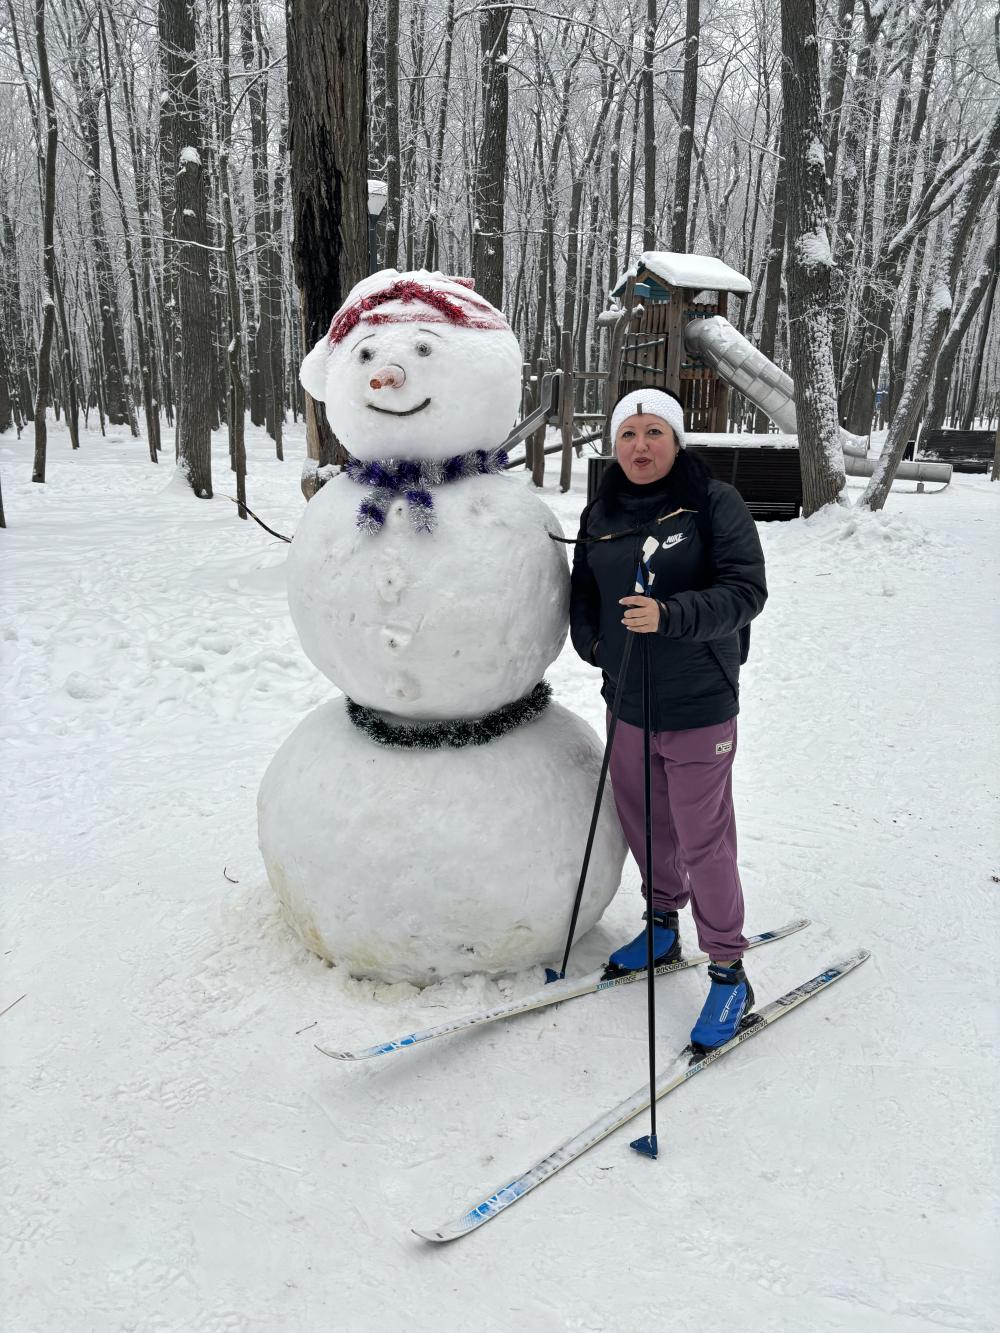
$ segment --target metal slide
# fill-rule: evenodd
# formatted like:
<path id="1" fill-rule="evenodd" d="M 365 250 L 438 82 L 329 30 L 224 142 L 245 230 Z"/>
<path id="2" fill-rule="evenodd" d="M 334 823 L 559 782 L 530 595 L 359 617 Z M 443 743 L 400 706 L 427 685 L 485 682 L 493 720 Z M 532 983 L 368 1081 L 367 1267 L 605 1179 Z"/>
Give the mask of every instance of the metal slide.
<path id="1" fill-rule="evenodd" d="M 797 434 L 793 380 L 755 347 L 723 316 L 690 320 L 684 331 L 684 340 L 687 350 L 711 366 L 719 376 L 770 417 L 781 433 Z M 872 476 L 878 459 L 868 458 L 867 440 L 841 429 L 842 446 L 845 456 L 845 469 L 848 475 Z M 948 484 L 952 474 L 952 464 L 903 461 L 899 464 L 895 479 Z"/>
<path id="2" fill-rule="evenodd" d="M 723 316 L 689 320 L 684 332 L 684 342 L 688 351 L 707 363 L 728 383 L 769 416 L 781 432 L 793 435 L 797 433 L 793 380 L 755 347 Z M 867 441 L 841 430 L 844 453 L 863 458 L 867 453 Z"/>

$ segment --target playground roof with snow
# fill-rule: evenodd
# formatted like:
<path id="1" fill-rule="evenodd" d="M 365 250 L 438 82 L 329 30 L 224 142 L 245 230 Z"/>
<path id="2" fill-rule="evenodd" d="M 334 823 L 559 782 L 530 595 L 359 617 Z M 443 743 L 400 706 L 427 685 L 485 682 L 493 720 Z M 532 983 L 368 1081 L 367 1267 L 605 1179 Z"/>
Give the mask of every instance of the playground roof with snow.
<path id="1" fill-rule="evenodd" d="M 703 289 L 748 294 L 752 288 L 750 281 L 718 258 L 702 255 L 660 251 L 649 251 L 642 254 L 634 266 L 619 278 L 611 295 L 618 296 L 623 292 L 628 277 L 635 276 L 641 280 L 645 271 L 666 285 L 678 288 Z"/>

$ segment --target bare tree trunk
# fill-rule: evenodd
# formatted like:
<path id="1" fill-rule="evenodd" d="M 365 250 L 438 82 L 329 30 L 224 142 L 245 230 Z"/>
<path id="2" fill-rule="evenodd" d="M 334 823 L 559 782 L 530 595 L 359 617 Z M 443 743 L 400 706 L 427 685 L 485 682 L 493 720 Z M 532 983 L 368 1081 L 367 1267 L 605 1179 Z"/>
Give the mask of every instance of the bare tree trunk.
<path id="1" fill-rule="evenodd" d="M 58 129 L 53 91 L 49 69 L 45 30 L 45 0 L 35 0 L 35 29 L 39 78 L 44 106 L 44 124 L 46 136 L 44 148 L 41 139 L 43 120 L 40 108 L 38 120 L 38 153 L 44 155 L 43 224 L 43 315 L 38 360 L 37 387 L 34 411 L 35 434 L 32 482 L 45 483 L 47 432 L 46 414 L 49 396 L 50 372 L 50 357 L 55 319 L 54 275 L 55 269 L 54 244 L 54 226 Z"/>
<path id="2" fill-rule="evenodd" d="M 385 179 L 387 154 L 386 104 L 386 73 L 387 5 L 386 0 L 370 0 L 368 19 L 368 69 L 367 102 L 369 110 L 369 149 L 368 154 L 369 174 L 380 179 Z"/>
<path id="3" fill-rule="evenodd" d="M 608 220 L 609 284 L 615 283 L 625 265 L 620 262 L 619 251 L 621 220 L 620 179 L 621 159 L 621 142 L 626 105 L 629 98 L 629 87 L 627 82 L 622 89 L 613 125 L 610 153 Z M 625 74 L 627 80 L 628 73 L 626 69 Z"/>
<path id="4" fill-rule="evenodd" d="M 987 340 L 994 307 L 998 278 L 998 265 L 1000 265 L 1000 250 L 996 239 L 993 246 L 991 271 L 989 281 L 989 286 L 982 313 L 977 344 L 972 360 L 972 375 L 966 398 L 966 405 L 960 428 L 966 432 L 973 429 L 976 408 L 983 366 L 985 360 Z M 998 238 L 1000 238 L 1000 223 L 998 223 Z"/>
<path id="5" fill-rule="evenodd" d="M 8 430 L 13 423 L 13 415 L 9 385 L 10 379 L 10 367 L 8 350 L 2 327 L 0 325 L 0 435 Z"/>
<path id="6" fill-rule="evenodd" d="M 781 0 L 783 117 L 788 183 L 788 297 L 792 372 L 796 387 L 796 409 L 803 484 L 803 511 L 806 516 L 839 499 L 846 480 L 839 435 L 832 349 L 831 308 L 831 257 L 829 240 L 815 0 Z"/>
<path id="7" fill-rule="evenodd" d="M 65 409 L 66 423 L 71 439 L 71 448 L 76 449 L 80 448 L 79 430 L 78 375 L 73 353 L 73 346 L 58 267 L 54 271 L 54 282 L 58 322 L 60 328 L 62 345 L 61 358 L 65 392 L 63 400 Z"/>
<path id="8" fill-rule="evenodd" d="M 326 333 L 331 319 L 349 291 L 367 272 L 367 152 L 366 63 L 367 0 L 287 0 L 288 98 L 290 170 L 293 220 L 293 261 L 300 302 L 303 343 L 307 350 Z M 323 403 L 307 404 L 307 444 L 309 456 L 321 466 L 346 459 L 326 420 Z"/>
<path id="9" fill-rule="evenodd" d="M 449 0 L 445 21 L 444 48 L 444 70 L 431 181 L 431 197 L 426 228 L 423 263 L 425 268 L 432 270 L 440 266 L 439 237 L 438 229 L 445 137 L 448 114 L 454 32 L 455 0 Z"/>
<path id="10" fill-rule="evenodd" d="M 623 268 L 627 269 L 631 266 L 634 222 L 636 179 L 636 164 L 638 143 L 640 98 L 643 87 L 642 81 L 636 83 L 628 177 L 629 182 L 625 247 L 623 256 L 624 262 Z"/>
<path id="11" fill-rule="evenodd" d="M 532 364 L 536 363 L 542 355 L 545 339 L 546 323 L 548 316 L 548 268 L 549 258 L 552 248 L 552 231 L 553 223 L 549 201 L 543 204 L 544 209 L 542 234 L 539 239 L 539 249 L 536 288 L 536 301 L 537 323 L 531 357 Z"/>
<path id="12" fill-rule="evenodd" d="M 508 92 L 507 37 L 512 10 L 507 6 L 483 10 L 480 19 L 480 37 L 483 96 L 482 103 L 482 126 L 477 152 L 474 192 L 475 226 L 473 241 L 472 270 L 478 289 L 484 297 L 498 307 L 503 306 L 504 254 L 504 224 L 507 156 Z"/>
<path id="13" fill-rule="evenodd" d="M 644 137 L 644 178 L 643 245 L 645 250 L 656 250 L 656 137 L 655 132 L 653 67 L 657 17 L 656 0 L 647 0 L 647 25 L 644 39 L 642 85 Z"/>
<path id="14" fill-rule="evenodd" d="M 942 343 L 935 367 L 922 427 L 922 434 L 938 431 L 943 427 L 947 399 L 952 386 L 954 366 L 963 341 L 988 290 L 995 290 L 1000 236 L 1000 221 L 998 221 L 996 234 L 983 264 L 968 287 L 959 310 L 951 324 Z M 988 322 L 988 318 L 984 323 L 984 330 Z"/>
<path id="15" fill-rule="evenodd" d="M 269 402 L 272 406 L 276 457 L 283 461 L 283 430 L 286 406 L 284 371 L 284 345 L 285 299 L 282 258 L 285 175 L 285 162 L 287 154 L 287 122 L 283 121 L 279 130 L 277 158 L 272 191 L 271 238 L 273 264 L 270 313 L 273 323 L 273 331 L 270 347 L 269 386 Z"/>
<path id="16" fill-rule="evenodd" d="M 0 203 L 0 339 L 8 338 L 8 355 L 12 416 L 19 433 L 26 421 L 32 418 L 32 394 L 28 367 L 32 359 L 22 313 L 21 292 L 14 228 L 4 198 Z"/>
<path id="17" fill-rule="evenodd" d="M 839 0 L 837 20 L 834 34 L 825 102 L 826 162 L 826 172 L 830 194 L 828 206 L 833 206 L 833 186 L 837 164 L 842 107 L 851 48 L 851 35 L 856 0 Z"/>
<path id="18" fill-rule="evenodd" d="M 591 191 L 591 201 L 589 221 L 589 238 L 582 256 L 582 268 L 584 279 L 584 289 L 577 327 L 577 369 L 596 369 L 598 342 L 595 322 L 604 301 L 603 274 L 603 253 L 597 258 L 597 245 L 602 198 L 600 184 L 602 171 L 604 147 L 602 142 L 595 157 Z M 592 381 L 583 381 L 586 398 L 584 404 L 587 411 L 591 410 Z"/>
<path id="19" fill-rule="evenodd" d="M 264 425 L 267 419 L 266 393 L 268 354 L 267 340 L 269 331 L 263 313 L 269 213 L 266 121 L 268 80 L 265 61 L 259 63 L 254 41 L 252 0 L 242 0 L 240 7 L 240 47 L 243 70 L 247 76 L 246 93 L 250 125 L 251 187 L 251 207 L 253 234 L 252 256 L 238 271 L 238 297 L 242 286 L 242 303 L 246 309 L 247 331 L 248 397 L 251 422 L 256 426 Z M 220 28 L 229 27 L 229 17 L 220 4 Z M 220 81 L 225 84 L 229 79 L 229 72 L 220 59 Z M 234 234 L 242 213 L 237 202 L 234 219 Z M 228 203 L 224 199 L 220 201 L 224 214 Z M 228 205 L 230 213 L 235 210 L 231 199 Z M 226 119 L 226 107 L 222 106 L 222 119 Z M 227 355 L 231 363 L 231 350 Z"/>
<path id="20" fill-rule="evenodd" d="M 401 187 L 401 157 L 399 71 L 399 0 L 385 0 L 386 13 L 385 34 L 385 62 L 384 66 L 385 88 L 386 171 L 387 196 L 385 214 L 384 252 L 382 266 L 386 268 L 397 267 L 402 210 Z"/>
<path id="21" fill-rule="evenodd" d="M 919 347 L 896 413 L 893 417 L 882 453 L 860 503 L 875 511 L 884 506 L 901 458 L 919 418 L 935 363 L 948 325 L 956 281 L 977 216 L 991 195 L 1000 169 L 1000 107 L 997 107 L 970 165 L 964 185 L 955 203 L 946 239 L 940 250 L 924 320 Z"/>
<path id="22" fill-rule="evenodd" d="M 229 166 L 232 137 L 232 103 L 230 85 L 230 29 L 229 0 L 220 0 L 221 54 L 221 127 L 219 151 L 219 162 L 227 285 L 229 342 L 228 349 L 229 383 L 228 406 L 228 426 L 230 441 L 230 455 L 236 479 L 239 518 L 246 520 L 245 390 L 242 375 L 242 318 L 237 270 Z"/>
<path id="23" fill-rule="evenodd" d="M 537 361 L 545 344 L 546 317 L 552 325 L 550 344 L 553 352 L 552 360 L 556 362 L 561 341 L 561 331 L 558 326 L 555 280 L 556 259 L 555 244 L 555 226 L 558 203 L 556 187 L 561 150 L 567 136 L 570 118 L 571 97 L 575 72 L 584 50 L 582 44 L 563 70 L 561 88 L 559 92 L 559 113 L 554 132 L 550 135 L 549 158 L 541 190 L 543 216 L 539 246 L 539 260 L 536 293 L 538 323 L 531 361 Z M 536 33 L 535 54 L 539 98 L 535 106 L 535 146 L 539 164 L 544 160 L 545 132 L 542 115 L 541 90 L 546 82 L 554 93 L 555 87 L 551 72 L 545 64 L 542 50 Z"/>
<path id="24" fill-rule="evenodd" d="M 102 375 L 100 337 L 91 315 L 97 306 L 97 298 L 91 282 L 90 266 L 83 266 L 83 299 L 80 317 L 86 332 L 86 342 L 90 350 L 89 360 L 91 368 L 89 381 L 81 376 L 81 393 L 85 408 L 85 422 L 89 429 L 89 409 L 94 406 L 98 412 L 99 428 L 102 436 L 106 435 Z"/>
<path id="25" fill-rule="evenodd" d="M 748 188 L 747 203 L 748 215 L 743 219 L 749 241 L 741 266 L 743 272 L 755 274 L 757 270 L 757 260 L 755 251 L 759 217 L 764 194 L 763 183 L 763 153 L 756 153 L 757 163 L 756 171 L 748 170 Z M 764 272 L 755 280 L 753 296 L 750 302 L 743 301 L 739 325 L 740 331 L 749 334 L 755 324 L 758 301 L 764 284 Z M 753 208 L 749 209 L 749 184 L 753 182 Z"/>
<path id="26" fill-rule="evenodd" d="M 771 360 L 774 356 L 786 235 L 787 205 L 786 139 L 783 118 L 779 135 L 779 149 L 780 159 L 776 172 L 768 250 L 766 258 L 762 321 L 758 344 L 759 350 Z M 758 408 L 754 423 L 754 431 L 766 434 L 770 427 L 770 418 Z"/>
<path id="27" fill-rule="evenodd" d="M 889 158 L 884 189 L 887 201 L 883 240 L 879 253 L 871 254 L 871 219 L 874 188 L 866 189 L 866 222 L 863 251 L 864 275 L 857 307 L 860 316 L 850 354 L 843 363 L 851 368 L 851 377 L 841 388 L 841 415 L 850 430 L 861 435 L 870 428 L 883 351 L 888 336 L 901 272 L 910 246 L 886 254 L 885 246 L 907 222 L 919 144 L 926 120 L 930 89 L 936 63 L 941 26 L 953 0 L 934 0 L 928 8 L 931 18 L 926 37 L 926 48 L 915 107 L 910 112 L 911 71 L 920 30 L 915 28 L 909 38 L 905 56 L 901 88 L 889 142 Z M 934 173 L 944 146 L 941 139 L 931 153 L 927 172 Z M 877 151 L 877 139 L 870 154 L 873 161 Z M 877 103 L 872 122 L 878 126 Z"/>
<path id="28" fill-rule="evenodd" d="M 121 332 L 122 326 L 101 199 L 101 158 L 98 111 L 98 97 L 91 82 L 90 67 L 92 55 L 87 39 L 92 20 L 86 16 L 76 38 L 71 68 L 78 95 L 80 130 L 88 167 L 86 175 L 93 258 L 97 287 L 102 353 L 105 372 L 105 403 L 108 420 L 114 426 L 128 423 L 134 436 L 138 433 L 131 401 L 127 360 Z"/>
<path id="29" fill-rule="evenodd" d="M 124 65 L 120 41 L 115 27 L 113 14 L 109 10 L 107 17 L 111 29 L 120 68 L 124 75 L 124 101 L 138 212 L 140 270 L 139 279 L 142 317 L 146 338 L 146 363 L 141 369 L 150 386 L 152 408 L 150 445 L 158 455 L 161 450 L 160 417 L 161 404 L 165 403 L 172 413 L 172 383 L 170 375 L 170 344 L 157 345 L 162 325 L 156 313 L 154 295 L 163 291 L 155 276 L 151 192 L 152 172 L 148 125 L 145 132 L 145 143 L 140 143 L 131 71 Z"/>
<path id="30" fill-rule="evenodd" d="M 700 200 L 703 194 L 705 199 L 705 219 L 709 234 L 710 253 L 721 256 L 717 211 L 713 203 L 713 189 L 706 167 L 706 154 L 712 142 L 712 128 L 721 95 L 728 79 L 728 72 L 733 56 L 726 59 L 718 76 L 701 135 L 701 146 L 693 139 L 692 146 L 697 162 L 697 184 L 693 203 L 689 210 L 687 248 L 692 253 L 695 249 Z M 735 188 L 735 182 L 731 182 L 729 189 Z M 714 152 L 710 160 L 714 160 Z"/>
<path id="31" fill-rule="evenodd" d="M 214 207 L 210 210 L 206 207 L 206 236 L 210 288 L 209 321 L 211 356 L 209 432 L 219 428 L 227 419 L 229 395 L 229 371 L 224 332 L 227 324 L 224 231 L 221 221 L 221 193 L 218 163 L 218 144 L 220 136 L 219 103 L 214 81 L 207 81 L 204 93 L 205 149 L 203 168 L 206 198 L 213 201 Z M 217 59 L 217 47 L 213 25 L 210 32 L 209 53 Z M 215 17 L 220 13 L 216 6 Z"/>
<path id="32" fill-rule="evenodd" d="M 408 114 L 408 130 L 404 141 L 401 134 L 401 194 L 406 203 L 407 226 L 404 237 L 401 208 L 400 233 L 405 255 L 405 268 L 414 269 L 416 261 L 416 228 L 414 218 L 414 202 L 416 189 L 417 139 L 423 123 L 426 82 L 424 64 L 427 5 L 411 6 L 410 21 L 410 44 L 412 55 L 412 68 L 409 79 Z"/>
<path id="33" fill-rule="evenodd" d="M 182 376 L 179 319 L 180 304 L 178 282 L 179 249 L 172 243 L 176 202 L 176 160 L 179 149 L 177 138 L 177 107 L 166 86 L 166 54 L 161 36 L 160 44 L 161 80 L 163 86 L 159 102 L 159 196 L 163 259 L 159 287 L 164 369 L 164 399 L 168 422 L 172 420 L 175 428 L 175 459 L 178 455 L 180 423 L 182 413 Z"/>
<path id="34" fill-rule="evenodd" d="M 885 7 L 876 8 L 865 5 L 863 39 L 860 49 L 852 87 L 851 108 L 843 143 L 843 160 L 838 166 L 837 175 L 840 185 L 839 200 L 834 231 L 836 260 L 833 341 L 834 363 L 839 374 L 843 369 L 844 349 L 848 328 L 847 318 L 849 294 L 848 285 L 854 272 L 860 219 L 858 215 L 864 171 L 865 149 L 871 122 L 872 106 L 876 93 L 876 73 L 879 57 L 878 39 L 886 16 Z"/>
<path id="35" fill-rule="evenodd" d="M 694 129 L 696 114 L 700 35 L 700 0 L 687 0 L 683 83 L 671 233 L 671 250 L 683 253 L 687 246 L 687 226 Z"/>
<path id="36" fill-rule="evenodd" d="M 245 68 L 248 61 L 257 74 L 247 92 L 251 125 L 251 149 L 259 321 L 256 354 L 261 401 L 257 409 L 268 433 L 280 448 L 280 415 L 283 410 L 283 396 L 273 374 L 274 348 L 281 341 L 281 317 L 280 242 L 273 229 L 269 182 L 268 145 L 268 102 L 269 82 L 266 72 L 271 61 L 261 26 L 259 0 L 244 0 L 241 17 L 241 43 Z"/>
<path id="37" fill-rule="evenodd" d="M 136 265 L 128 216 L 121 182 L 110 100 L 111 78 L 111 65 L 103 9 L 98 14 L 98 57 L 102 80 L 105 90 L 105 112 L 111 172 L 119 207 L 126 266 L 130 289 L 133 319 L 139 356 L 141 388 L 150 461 L 158 463 L 159 435 L 159 422 L 153 398 L 153 385 L 151 372 L 152 360 L 149 344 L 151 329 L 145 321 L 139 285 L 140 269 Z"/>
<path id="38" fill-rule="evenodd" d="M 927 234 L 925 230 L 918 239 L 913 255 L 906 300 L 896 345 L 896 349 L 889 386 L 888 415 L 890 419 L 897 409 L 905 379 L 912 341 L 919 296 L 923 283 L 927 244 Z"/>
<path id="39" fill-rule="evenodd" d="M 562 325 L 564 335 L 569 334 L 571 348 L 576 315 L 578 287 L 579 230 L 585 184 L 603 135 L 604 128 L 613 100 L 615 85 L 614 70 L 605 81 L 604 93 L 601 106 L 595 121 L 585 155 L 573 177 L 567 235 L 567 254 Z M 560 347 L 560 359 L 564 361 L 564 349 Z"/>
<path id="40" fill-rule="evenodd" d="M 564 84 L 564 95 L 559 123 L 550 145 L 549 164 L 541 185 L 542 228 L 538 248 L 535 307 L 537 320 L 530 359 L 532 365 L 537 365 L 543 351 L 548 313 L 548 269 L 553 223 L 553 186 L 562 138 L 565 131 L 565 119 L 568 103 Z M 535 133 L 534 152 L 540 171 L 544 160 L 544 138 L 542 94 L 543 84 L 543 65 L 541 49 L 536 35 L 535 60 L 537 79 L 537 91 L 534 109 L 534 123 Z"/>
<path id="41" fill-rule="evenodd" d="M 213 341 L 205 168 L 202 162 L 207 151 L 200 107 L 194 12 L 187 0 L 159 0 L 159 29 L 164 69 L 165 92 L 172 105 L 176 168 L 173 232 L 178 268 L 179 316 L 182 411 L 177 431 L 177 459 L 196 497 L 212 498 L 211 451 L 211 424 L 214 414 L 212 391 Z"/>

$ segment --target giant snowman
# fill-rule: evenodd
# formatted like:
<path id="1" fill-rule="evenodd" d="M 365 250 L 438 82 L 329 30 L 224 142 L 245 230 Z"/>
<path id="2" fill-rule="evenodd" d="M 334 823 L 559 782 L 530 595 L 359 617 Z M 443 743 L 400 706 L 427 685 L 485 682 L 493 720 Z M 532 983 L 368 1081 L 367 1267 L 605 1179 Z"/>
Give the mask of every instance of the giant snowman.
<path id="1" fill-rule="evenodd" d="M 542 502 L 504 472 L 502 444 L 518 413 L 521 377 L 520 348 L 503 315 L 460 278 L 385 270 L 357 285 L 301 368 L 302 384 L 326 408 L 329 422 L 353 460 L 310 501 L 294 537 L 287 566 L 290 613 L 307 655 L 345 693 L 309 713 L 279 750 L 264 776 L 258 803 L 260 845 L 269 877 L 288 918 L 309 948 L 358 976 L 425 984 L 454 973 L 508 971 L 559 958 L 564 943 L 602 759 L 594 730 L 550 699 L 544 673 L 566 639 L 569 577 L 558 520 Z M 626 846 L 606 796 L 579 920 L 581 934 L 599 919 L 619 884 Z"/>

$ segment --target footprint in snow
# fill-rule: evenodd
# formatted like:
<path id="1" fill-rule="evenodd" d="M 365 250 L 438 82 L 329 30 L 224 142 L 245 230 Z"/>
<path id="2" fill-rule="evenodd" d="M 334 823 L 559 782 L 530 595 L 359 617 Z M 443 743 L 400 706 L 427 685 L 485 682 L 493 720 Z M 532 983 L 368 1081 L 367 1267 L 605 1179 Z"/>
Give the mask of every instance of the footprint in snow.
<path id="1" fill-rule="evenodd" d="M 74 699 L 94 701 L 101 699 L 108 693 L 107 687 L 103 682 L 87 676 L 79 672 L 72 672 L 67 678 L 64 685 L 66 692 Z"/>

